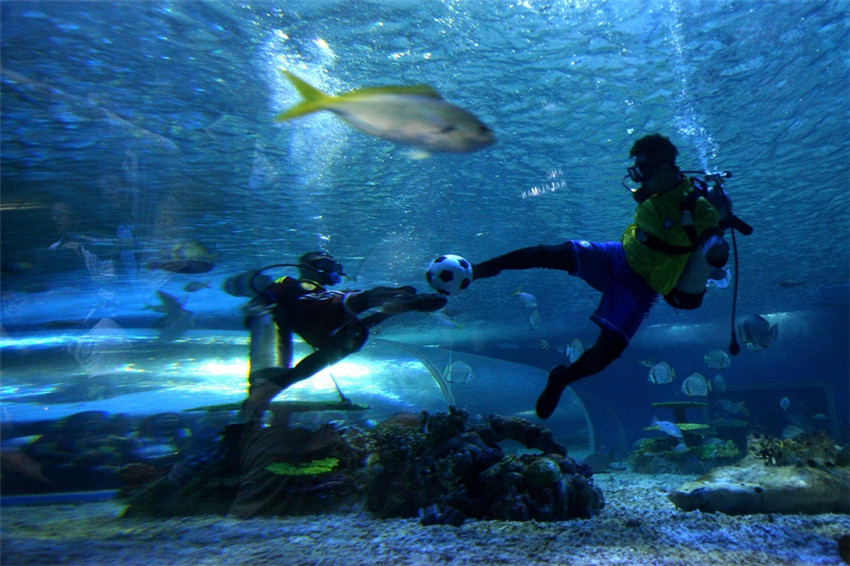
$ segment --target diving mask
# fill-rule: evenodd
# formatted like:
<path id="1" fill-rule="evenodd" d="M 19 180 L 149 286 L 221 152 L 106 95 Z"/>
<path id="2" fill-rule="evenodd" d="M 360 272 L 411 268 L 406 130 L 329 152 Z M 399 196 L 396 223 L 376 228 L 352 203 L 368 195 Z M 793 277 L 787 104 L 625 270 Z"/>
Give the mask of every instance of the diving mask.
<path id="1" fill-rule="evenodd" d="M 642 183 L 651 178 L 655 170 L 660 165 L 646 162 L 636 162 L 635 165 L 627 169 L 628 175 L 627 175 L 634 183 Z"/>
<path id="2" fill-rule="evenodd" d="M 303 262 L 302 268 L 313 271 L 326 278 L 329 284 L 335 285 L 341 282 L 344 275 L 343 266 L 333 258 L 329 256 L 320 256 Z"/>

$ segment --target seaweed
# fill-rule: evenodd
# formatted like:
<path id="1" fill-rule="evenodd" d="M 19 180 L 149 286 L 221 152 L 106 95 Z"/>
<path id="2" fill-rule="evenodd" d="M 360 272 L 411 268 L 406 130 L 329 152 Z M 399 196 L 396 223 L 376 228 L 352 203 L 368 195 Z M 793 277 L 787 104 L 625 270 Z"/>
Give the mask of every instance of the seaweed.
<path id="1" fill-rule="evenodd" d="M 339 458 L 325 458 L 305 463 L 298 463 L 294 464 L 286 462 L 279 462 L 268 465 L 265 469 L 274 474 L 284 476 L 295 476 L 316 475 L 329 472 L 335 468 L 339 462 Z"/>

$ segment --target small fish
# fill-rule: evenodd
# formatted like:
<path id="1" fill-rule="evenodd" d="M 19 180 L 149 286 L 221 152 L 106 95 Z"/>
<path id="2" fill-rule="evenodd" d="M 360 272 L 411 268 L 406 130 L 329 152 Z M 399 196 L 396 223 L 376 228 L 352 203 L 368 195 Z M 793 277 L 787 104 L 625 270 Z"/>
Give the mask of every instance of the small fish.
<path id="1" fill-rule="evenodd" d="M 157 290 L 157 295 L 165 311 L 163 317 L 155 321 L 153 326 L 158 329 L 158 337 L 160 341 L 170 342 L 177 339 L 194 326 L 194 313 L 185 309 L 185 299 L 181 302 L 175 297 L 161 290 Z"/>
<path id="2" fill-rule="evenodd" d="M 789 424 L 782 429 L 781 437 L 786 439 L 795 437 L 799 436 L 806 431 L 802 428 L 793 424 Z"/>
<path id="3" fill-rule="evenodd" d="M 644 360 L 639 360 L 638 363 L 643 366 L 648 368 L 652 368 L 656 364 L 655 360 L 651 357 Z"/>
<path id="4" fill-rule="evenodd" d="M 462 325 L 457 322 L 446 314 L 441 311 L 429 313 L 428 318 L 433 321 L 434 321 L 440 326 L 447 328 L 457 329 L 461 329 Z"/>
<path id="5" fill-rule="evenodd" d="M 745 343 L 749 350 L 761 350 L 766 348 L 778 338 L 778 325 L 771 325 L 766 319 L 759 315 L 750 315 L 738 321 L 736 327 L 737 334 L 740 340 Z"/>
<path id="6" fill-rule="evenodd" d="M 683 382 L 681 388 L 682 392 L 689 396 L 706 396 L 710 389 L 709 383 L 703 375 L 695 372 L 686 378 Z"/>
<path id="7" fill-rule="evenodd" d="M 785 288 L 791 288 L 805 285 L 807 280 L 797 279 L 786 279 L 779 282 L 779 286 Z"/>
<path id="8" fill-rule="evenodd" d="M 24 262 L 18 262 L 2 258 L 2 264 L 0 267 L 0 271 L 7 274 L 18 274 L 30 271 L 34 268 L 33 264 Z"/>
<path id="9" fill-rule="evenodd" d="M 824 422 L 828 421 L 829 417 L 826 415 L 822 413 L 818 413 L 816 414 L 815 414 L 810 417 L 813 421 Z"/>
<path id="10" fill-rule="evenodd" d="M 538 344 L 538 347 L 543 350 L 548 350 L 550 349 L 550 345 L 548 341 L 544 339 L 541 339 Z"/>
<path id="11" fill-rule="evenodd" d="M 664 384 L 671 383 L 675 378 L 675 370 L 666 362 L 662 361 L 657 363 L 650 368 L 648 380 L 654 384 Z"/>
<path id="12" fill-rule="evenodd" d="M 138 445 L 133 451 L 133 455 L 137 458 L 145 460 L 164 458 L 176 455 L 179 451 L 176 445 L 172 442 L 165 442 L 147 441 Z"/>
<path id="13" fill-rule="evenodd" d="M 654 416 L 651 424 L 666 434 L 678 438 L 683 438 L 682 432 L 677 425 L 670 421 L 660 421 Z"/>
<path id="14" fill-rule="evenodd" d="M 747 417 L 751 416 L 750 415 L 750 411 L 746 408 L 744 401 L 736 402 L 732 401 L 728 399 L 723 398 L 718 400 L 717 402 L 721 409 L 726 412 L 732 414 L 741 414 Z"/>
<path id="15" fill-rule="evenodd" d="M 541 322 L 541 316 L 538 309 L 534 309 L 529 315 L 528 319 L 529 325 L 531 330 L 536 330 L 539 326 Z"/>
<path id="16" fill-rule="evenodd" d="M 536 297 L 532 294 L 524 292 L 521 292 L 518 286 L 511 295 L 518 296 L 525 306 L 529 308 L 534 309 L 538 308 L 538 303 Z"/>
<path id="17" fill-rule="evenodd" d="M 21 475 L 45 484 L 52 484 L 51 480 L 42 473 L 41 464 L 20 450 L 16 449 L 0 451 L 0 470 L 7 472 L 15 472 Z"/>
<path id="18" fill-rule="evenodd" d="M 565 356 L 569 358 L 570 362 L 573 363 L 584 353 L 585 349 L 583 344 L 581 340 L 575 337 L 565 348 Z"/>
<path id="19" fill-rule="evenodd" d="M 712 391 L 719 393 L 723 393 L 727 391 L 727 385 L 725 380 L 722 375 L 718 374 L 712 378 L 711 383 L 711 387 Z"/>
<path id="20" fill-rule="evenodd" d="M 209 282 L 190 281 L 186 283 L 183 287 L 184 290 L 188 292 L 193 293 L 206 288 L 210 288 Z"/>
<path id="21" fill-rule="evenodd" d="M 723 349 L 715 349 L 704 356 L 704 360 L 707 367 L 713 369 L 725 369 L 731 365 L 731 358 Z"/>
<path id="22" fill-rule="evenodd" d="M 276 117 L 276 121 L 285 121 L 319 111 L 331 111 L 351 126 L 366 134 L 426 151 L 460 153 L 475 151 L 494 144 L 495 138 L 491 129 L 469 112 L 447 102 L 432 88 L 426 85 L 380 87 L 359 89 L 334 96 L 326 94 L 290 72 L 282 70 L 283 74 L 292 84 L 304 100 Z"/>
<path id="23" fill-rule="evenodd" d="M 786 396 L 781 399 L 779 403 L 780 407 L 783 411 L 787 411 L 790 407 L 791 403 L 787 396 Z"/>
<path id="24" fill-rule="evenodd" d="M 175 273 L 182 273 L 195 274 L 209 272 L 215 266 L 215 254 L 199 241 L 177 243 L 163 251 L 160 258 L 149 261 L 149 268 L 158 269 Z"/>
<path id="25" fill-rule="evenodd" d="M 18 437 L 7 439 L 3 439 L 0 445 L 0 450 L 6 451 L 7 450 L 20 449 L 31 445 L 35 443 L 44 436 L 40 434 L 38 435 L 33 435 L 22 437 Z"/>

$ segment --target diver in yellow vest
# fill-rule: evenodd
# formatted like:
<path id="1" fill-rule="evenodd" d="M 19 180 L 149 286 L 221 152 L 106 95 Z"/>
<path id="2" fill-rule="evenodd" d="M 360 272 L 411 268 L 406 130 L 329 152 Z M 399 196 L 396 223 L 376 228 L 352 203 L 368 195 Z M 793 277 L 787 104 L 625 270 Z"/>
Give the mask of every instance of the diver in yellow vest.
<path id="1" fill-rule="evenodd" d="M 621 355 L 660 294 L 670 303 L 680 308 L 695 308 L 701 300 L 676 293 L 674 289 L 692 253 L 697 249 L 708 264 L 716 268 L 724 266 L 728 258 L 729 248 L 722 235 L 717 210 L 703 197 L 696 198 L 688 215 L 683 213 L 682 204 L 695 189 L 676 165 L 677 149 L 668 138 L 656 133 L 637 140 L 629 151 L 635 165 L 628 169 L 628 176 L 641 187 L 631 192 L 638 203 L 633 224 L 627 227 L 620 242 L 593 242 L 570 240 L 560 244 L 522 248 L 472 266 L 475 280 L 492 277 L 506 269 L 548 268 L 562 270 L 581 278 L 603 294 L 601 301 L 591 318 L 601 329 L 598 340 L 570 366 L 559 365 L 551 370 L 546 386 L 536 404 L 536 415 L 545 419 L 553 413 L 565 388 L 580 379 L 598 373 Z"/>

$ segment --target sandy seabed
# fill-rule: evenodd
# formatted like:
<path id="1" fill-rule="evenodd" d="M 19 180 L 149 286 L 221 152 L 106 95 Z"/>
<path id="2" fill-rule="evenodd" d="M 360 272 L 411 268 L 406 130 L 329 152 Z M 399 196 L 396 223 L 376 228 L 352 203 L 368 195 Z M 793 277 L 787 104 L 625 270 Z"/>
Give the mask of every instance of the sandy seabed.
<path id="1" fill-rule="evenodd" d="M 693 477 L 670 475 L 651 476 L 622 472 L 593 476 L 606 498 L 606 507 L 593 519 L 551 523 L 467 520 L 462 526 L 423 526 L 415 519 L 377 520 L 367 512 L 336 515 L 241 520 L 229 517 L 209 516 L 165 520 L 119 518 L 124 506 L 118 501 L 71 504 L 3 507 L 0 519 L 0 565 L 26 565 L 259 565 L 429 565 L 433 564 L 584 565 L 598 564 L 649 565 L 781 565 L 844 564 L 838 553 L 837 537 L 850 533 L 850 515 L 757 515 L 737 516 L 679 511 L 665 495 Z"/>

